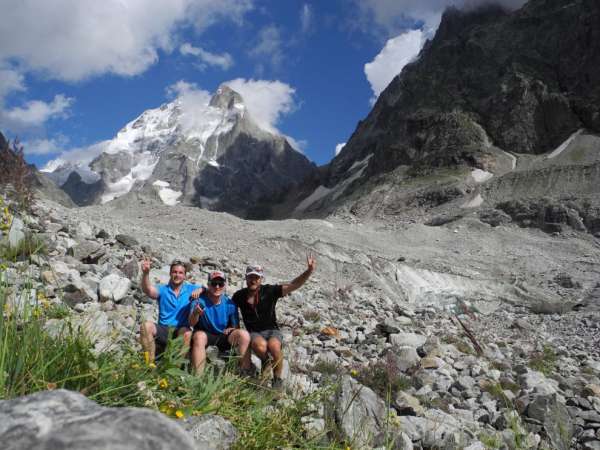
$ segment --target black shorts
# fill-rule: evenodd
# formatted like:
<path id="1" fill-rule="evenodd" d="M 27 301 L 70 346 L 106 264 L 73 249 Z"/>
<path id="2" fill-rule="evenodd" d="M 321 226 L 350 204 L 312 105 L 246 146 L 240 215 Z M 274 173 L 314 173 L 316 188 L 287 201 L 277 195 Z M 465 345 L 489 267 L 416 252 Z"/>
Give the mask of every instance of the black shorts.
<path id="1" fill-rule="evenodd" d="M 198 330 L 193 333 L 202 332 L 207 335 L 207 346 L 216 346 L 220 352 L 229 352 L 232 348 L 231 344 L 228 341 L 228 336 L 221 334 L 213 334 L 209 332 L 202 330 Z"/>
<path id="2" fill-rule="evenodd" d="M 177 337 L 177 333 L 178 327 L 170 327 L 165 325 L 161 325 L 155 322 L 156 330 L 157 330 L 155 338 L 156 343 L 164 347 L 167 345 L 167 341 L 176 337 Z"/>

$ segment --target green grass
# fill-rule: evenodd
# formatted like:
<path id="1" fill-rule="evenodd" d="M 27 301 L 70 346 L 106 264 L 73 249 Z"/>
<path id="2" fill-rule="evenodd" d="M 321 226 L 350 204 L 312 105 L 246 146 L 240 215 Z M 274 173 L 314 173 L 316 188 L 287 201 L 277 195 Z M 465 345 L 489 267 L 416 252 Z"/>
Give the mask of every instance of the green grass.
<path id="1" fill-rule="evenodd" d="M 315 404 L 326 400 L 331 393 L 326 390 L 318 391 L 300 400 L 286 399 L 280 402 L 271 390 L 237 376 L 230 366 L 220 371 L 210 366 L 201 377 L 191 375 L 187 369 L 188 362 L 180 356 L 181 340 L 171 341 L 158 366 L 146 361 L 144 355 L 132 348 L 120 348 L 118 352 L 112 351 L 94 352 L 90 341 L 72 322 L 66 307 L 53 305 L 40 294 L 37 303 L 16 311 L 9 300 L 6 287 L 0 284 L 0 390 L 0 399 L 7 399 L 49 389 L 64 388 L 80 392 L 102 405 L 122 407 L 126 406 L 145 407 L 160 411 L 169 417 L 184 417 L 209 413 L 218 414 L 230 420 L 240 433 L 234 449 L 302 448 L 307 449 L 325 448 L 330 449 L 343 448 L 341 440 L 329 439 L 329 430 L 309 439 L 305 434 L 301 418 L 314 412 Z M 44 322 L 50 318 L 62 318 L 65 326 L 55 337 L 44 330 Z"/>
<path id="2" fill-rule="evenodd" d="M 556 366 L 557 359 L 557 355 L 553 348 L 546 345 L 541 352 L 537 352 L 532 355 L 529 361 L 529 366 L 533 369 L 541 372 L 546 375 L 550 375 L 555 370 Z"/>
<path id="3" fill-rule="evenodd" d="M 8 243 L 4 243 L 0 245 L 0 259 L 2 260 L 15 262 L 18 261 L 28 260 L 31 255 L 38 254 L 46 254 L 47 249 L 44 241 L 39 236 L 29 233 L 20 241 L 18 245 L 13 247 L 8 245 Z"/>

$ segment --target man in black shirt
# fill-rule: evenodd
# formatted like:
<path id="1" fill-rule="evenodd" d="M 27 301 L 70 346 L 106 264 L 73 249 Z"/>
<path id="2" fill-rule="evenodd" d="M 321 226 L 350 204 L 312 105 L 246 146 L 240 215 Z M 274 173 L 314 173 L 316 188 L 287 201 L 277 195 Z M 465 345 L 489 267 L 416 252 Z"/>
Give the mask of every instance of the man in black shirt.
<path id="1" fill-rule="evenodd" d="M 272 386 L 276 389 L 281 389 L 282 385 L 281 377 L 283 368 L 282 336 L 276 320 L 275 307 L 278 299 L 287 295 L 303 285 L 316 268 L 316 259 L 311 255 L 307 255 L 307 269 L 301 274 L 289 283 L 278 285 L 263 285 L 264 273 L 262 266 L 248 266 L 246 270 L 246 281 L 247 287 L 236 292 L 233 296 L 233 300 L 240 309 L 246 329 L 250 333 L 252 349 L 261 360 L 264 367 L 270 355 L 273 362 L 273 379 Z"/>

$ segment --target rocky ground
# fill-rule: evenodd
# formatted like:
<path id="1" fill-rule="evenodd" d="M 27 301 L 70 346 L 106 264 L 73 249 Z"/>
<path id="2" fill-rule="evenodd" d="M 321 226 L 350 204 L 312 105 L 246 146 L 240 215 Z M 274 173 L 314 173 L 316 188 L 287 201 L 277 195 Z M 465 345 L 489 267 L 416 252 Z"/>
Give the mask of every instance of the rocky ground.
<path id="1" fill-rule="evenodd" d="M 308 434 L 322 430 L 327 420 L 333 420 L 342 434 L 358 448 L 387 447 L 403 449 L 508 448 L 600 449 L 600 246 L 592 234 L 566 229 L 554 234 L 506 223 L 493 227 L 473 214 L 439 227 L 412 223 L 394 227 L 378 222 L 361 222 L 332 217 L 328 220 L 244 221 L 227 214 L 183 207 L 140 206 L 120 209 L 107 205 L 69 210 L 49 202 L 39 202 L 32 217 L 24 217 L 24 227 L 39 233 L 50 243 L 48 257 L 34 258 L 32 263 L 9 263 L 3 277 L 16 294 L 27 283 L 29 289 L 44 291 L 48 297 L 71 306 L 95 340 L 97 350 L 135 340 L 140 319 L 155 314 L 155 306 L 138 290 L 139 261 L 144 254 L 154 258 L 153 278 L 165 281 L 169 262 L 175 257 L 190 260 L 192 278 L 204 282 L 206 272 L 217 266 L 230 274 L 229 294 L 242 286 L 244 265 L 255 261 L 266 266 L 267 282 L 289 281 L 304 269 L 305 254 L 312 251 L 318 259 L 318 270 L 303 288 L 280 302 L 278 312 L 287 344 L 286 387 L 290 395 L 303 396 L 336 379 L 339 387 L 331 402 L 303 419 Z M 382 390 L 384 378 L 394 380 L 391 391 Z M 59 318 L 47 324 L 48 329 L 59 329 Z M 28 301 L 22 296 L 11 301 Z"/>

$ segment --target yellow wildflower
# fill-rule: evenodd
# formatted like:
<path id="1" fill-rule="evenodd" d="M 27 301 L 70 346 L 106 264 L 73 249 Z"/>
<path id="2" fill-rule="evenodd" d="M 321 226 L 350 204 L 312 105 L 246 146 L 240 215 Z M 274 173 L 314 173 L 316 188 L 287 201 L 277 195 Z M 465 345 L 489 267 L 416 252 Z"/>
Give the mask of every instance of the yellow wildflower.
<path id="1" fill-rule="evenodd" d="M 166 378 L 161 378 L 163 379 L 160 379 L 158 384 L 161 389 L 166 389 L 168 386 L 168 382 Z"/>
<path id="2" fill-rule="evenodd" d="M 148 366 L 150 369 L 154 369 L 156 368 L 156 364 L 152 362 L 148 364 Z"/>
<path id="3" fill-rule="evenodd" d="M 184 412 L 180 410 L 176 410 L 175 412 L 175 416 L 179 419 L 183 418 L 185 416 Z"/>
<path id="4" fill-rule="evenodd" d="M 352 369 L 350 372 L 351 376 L 356 377 L 358 375 L 358 371 L 356 369 Z"/>
<path id="5" fill-rule="evenodd" d="M 140 365 L 136 363 L 133 363 L 131 366 L 132 369 L 139 369 L 140 367 Z"/>

